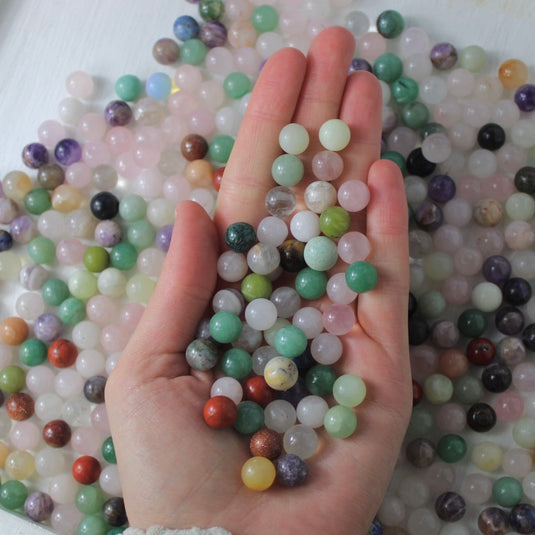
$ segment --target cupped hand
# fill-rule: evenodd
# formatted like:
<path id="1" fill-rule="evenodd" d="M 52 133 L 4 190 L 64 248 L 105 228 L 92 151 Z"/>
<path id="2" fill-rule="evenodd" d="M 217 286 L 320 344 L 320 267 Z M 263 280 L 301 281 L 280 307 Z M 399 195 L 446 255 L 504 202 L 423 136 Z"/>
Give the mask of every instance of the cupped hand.
<path id="1" fill-rule="evenodd" d="M 366 71 L 346 75 L 356 46 L 351 35 L 341 28 L 328 28 L 315 39 L 306 58 L 297 49 L 283 49 L 274 54 L 260 74 L 225 171 L 213 222 L 196 203 L 186 202 L 179 205 L 171 244 L 158 284 L 142 318 L 107 385 L 106 400 L 128 517 L 131 525 L 144 528 L 154 524 L 173 528 L 222 526 L 236 535 L 289 534 L 365 534 L 381 502 L 395 465 L 411 409 L 411 392 L 407 332 L 408 267 L 407 210 L 402 179 L 398 168 L 389 161 L 379 160 L 381 131 L 381 89 L 376 79 Z M 272 187 L 271 164 L 281 152 L 277 138 L 282 126 L 294 121 L 306 127 L 311 137 L 308 158 L 320 149 L 317 130 L 325 120 L 339 117 L 349 125 L 352 135 L 350 145 L 342 151 L 345 167 L 339 182 L 355 178 L 367 182 L 372 197 L 365 213 L 353 218 L 352 228 L 366 233 L 371 244 L 370 262 L 376 266 L 380 280 L 372 291 L 359 295 L 356 305 L 357 322 L 351 332 L 343 336 L 344 352 L 335 372 L 359 374 L 367 384 L 367 399 L 358 409 L 358 429 L 349 439 L 334 439 L 320 433 L 321 451 L 309 460 L 309 477 L 303 486 L 291 489 L 274 486 L 262 493 L 247 489 L 240 480 L 241 466 L 249 456 L 247 441 L 233 430 L 213 430 L 202 419 L 202 409 L 209 396 L 213 373 L 190 370 L 183 355 L 209 302 L 216 284 L 216 263 L 225 229 L 231 223 L 243 220 L 256 225 L 265 214 L 264 195 Z"/>

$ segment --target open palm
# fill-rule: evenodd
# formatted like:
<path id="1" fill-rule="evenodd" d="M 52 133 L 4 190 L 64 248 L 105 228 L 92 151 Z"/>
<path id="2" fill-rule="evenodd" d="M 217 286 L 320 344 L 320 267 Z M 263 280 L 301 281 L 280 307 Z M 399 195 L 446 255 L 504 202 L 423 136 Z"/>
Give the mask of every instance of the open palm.
<path id="1" fill-rule="evenodd" d="M 407 213 L 400 171 L 389 161 L 379 161 L 381 125 L 381 95 L 378 81 L 366 71 L 346 76 L 355 46 L 351 35 L 340 27 L 324 30 L 314 41 L 307 58 L 295 49 L 281 49 L 266 63 L 257 82 L 226 170 L 213 223 L 198 205 L 184 202 L 179 208 L 170 250 L 153 296 L 140 323 L 109 380 L 105 394 L 130 525 L 143 528 L 157 524 L 169 527 L 222 526 L 238 535 L 321 533 L 341 535 L 365 533 L 382 499 L 392 473 L 409 416 L 411 396 L 407 334 L 408 261 L 407 242 Z M 249 455 L 247 442 L 233 430 L 215 431 L 202 421 L 202 409 L 209 395 L 213 374 L 190 370 L 183 356 L 217 284 L 215 268 L 222 236 L 228 224 L 243 220 L 255 224 L 265 215 L 263 206 L 265 194 L 273 185 L 270 172 L 273 159 L 280 154 L 277 134 L 286 123 L 298 122 L 310 132 L 309 156 L 320 150 L 316 133 L 325 120 L 338 117 L 347 122 L 353 135 L 350 145 L 343 152 L 345 167 L 341 180 L 358 178 L 367 182 L 372 196 L 365 214 L 353 219 L 353 228 L 366 232 L 373 249 L 369 259 L 378 269 L 379 281 L 375 289 L 358 297 L 357 324 L 343 339 L 345 353 L 336 366 L 337 373 L 355 373 L 366 381 L 368 392 L 365 403 L 358 409 L 359 425 L 356 433 L 347 440 L 332 439 L 320 433 L 320 452 L 309 461 L 310 473 L 305 485 L 292 489 L 273 487 L 265 492 L 255 492 L 242 486 L 240 468 Z"/>

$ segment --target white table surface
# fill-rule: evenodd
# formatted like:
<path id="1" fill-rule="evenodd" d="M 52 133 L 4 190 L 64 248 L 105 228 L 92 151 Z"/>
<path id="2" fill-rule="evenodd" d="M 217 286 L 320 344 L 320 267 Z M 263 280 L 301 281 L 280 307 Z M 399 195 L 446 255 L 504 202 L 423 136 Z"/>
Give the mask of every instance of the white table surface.
<path id="1" fill-rule="evenodd" d="M 121 74 L 132 73 L 144 79 L 151 73 L 162 69 L 152 58 L 152 44 L 161 37 L 173 37 L 172 26 L 176 16 L 186 13 L 196 16 L 197 6 L 181 0 L 0 0 L 0 120 L 3 128 L 0 137 L 0 178 L 13 169 L 23 169 L 19 154 L 24 145 L 37 139 L 37 128 L 44 120 L 57 118 L 57 105 L 67 94 L 63 82 L 72 71 L 84 70 L 97 78 L 99 99 L 95 101 L 96 109 L 102 109 L 102 105 L 114 98 L 113 84 Z M 350 8 L 365 11 L 372 20 L 383 10 L 395 8 L 405 15 L 407 26 L 420 26 L 426 29 L 434 42 L 449 41 L 459 48 L 472 44 L 482 45 L 489 53 L 491 65 L 496 66 L 505 59 L 516 57 L 530 65 L 530 80 L 535 80 L 533 53 L 533 33 L 535 26 L 535 0 L 399 0 L 388 2 L 381 0 L 357 0 Z M 49 532 L 0 509 L 0 535 L 42 535 Z"/>

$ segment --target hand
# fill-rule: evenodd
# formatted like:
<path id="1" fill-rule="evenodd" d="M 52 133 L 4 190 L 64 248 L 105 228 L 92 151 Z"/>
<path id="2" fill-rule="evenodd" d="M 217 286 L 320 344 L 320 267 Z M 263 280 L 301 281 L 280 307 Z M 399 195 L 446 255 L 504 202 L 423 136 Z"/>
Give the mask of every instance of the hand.
<path id="1" fill-rule="evenodd" d="M 226 170 L 213 223 L 198 204 L 186 202 L 179 206 L 171 244 L 157 287 L 140 323 L 107 384 L 106 398 L 128 516 L 132 526 L 144 528 L 156 524 L 174 528 L 222 526 L 237 535 L 321 533 L 341 535 L 365 534 L 389 484 L 412 407 L 407 332 L 408 267 L 407 210 L 402 179 L 398 168 L 389 161 L 379 160 L 381 129 L 381 89 L 375 77 L 363 71 L 346 76 L 355 47 L 351 34 L 340 28 L 329 28 L 316 37 L 306 58 L 296 49 L 281 49 L 266 63 L 257 82 Z M 233 430 L 211 430 L 202 419 L 202 409 L 208 397 L 214 374 L 190 370 L 183 356 L 214 291 L 219 244 L 228 224 L 241 220 L 256 224 L 265 215 L 263 205 L 265 194 L 273 185 L 270 170 L 274 158 L 279 155 L 278 134 L 283 125 L 294 121 L 307 127 L 311 140 L 309 156 L 320 150 L 317 133 L 324 120 L 339 117 L 351 127 L 352 141 L 342 153 L 346 167 L 342 179 L 357 178 L 367 181 L 372 197 L 366 213 L 354 218 L 353 227 L 367 233 L 372 250 L 369 260 L 378 269 L 379 281 L 375 289 L 358 297 L 357 323 L 352 331 L 343 337 L 344 354 L 336 366 L 337 373 L 355 373 L 367 382 L 368 396 L 358 410 L 359 425 L 355 434 L 346 440 L 326 438 L 320 453 L 309 460 L 309 477 L 303 486 L 292 489 L 273 487 L 263 493 L 249 490 L 241 482 L 239 470 L 249 455 L 245 439 Z"/>

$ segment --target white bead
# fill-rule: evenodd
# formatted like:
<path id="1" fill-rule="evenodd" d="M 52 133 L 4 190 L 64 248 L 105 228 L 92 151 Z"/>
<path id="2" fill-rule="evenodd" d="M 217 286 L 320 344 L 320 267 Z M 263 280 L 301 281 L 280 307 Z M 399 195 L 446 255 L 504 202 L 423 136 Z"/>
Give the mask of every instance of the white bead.
<path id="1" fill-rule="evenodd" d="M 80 396 L 82 392 L 84 381 L 77 371 L 70 369 L 63 369 L 58 372 L 55 381 L 55 390 L 64 399 Z"/>
<path id="2" fill-rule="evenodd" d="M 296 411 L 292 404 L 285 400 L 276 400 L 269 403 L 264 410 L 265 420 L 265 424 L 267 428 L 278 432 L 283 433 L 294 425 L 296 420 Z"/>
<path id="3" fill-rule="evenodd" d="M 149 202 L 147 206 L 147 218 L 151 224 L 157 228 L 172 224 L 174 220 L 175 212 L 175 205 L 170 200 L 163 198 L 154 199 Z"/>
<path id="4" fill-rule="evenodd" d="M 248 270 L 248 267 L 245 255 L 232 251 L 226 251 L 219 256 L 217 263 L 217 271 L 220 278 L 228 282 L 236 282 L 244 278 Z"/>
<path id="5" fill-rule="evenodd" d="M 260 242 L 273 245 L 273 246 L 277 247 L 285 241 L 288 235 L 288 227 L 283 219 L 273 216 L 267 216 L 261 220 L 257 228 L 257 237 Z"/>
<path id="6" fill-rule="evenodd" d="M 312 340 L 311 347 L 311 355 L 319 364 L 331 365 L 338 361 L 342 355 L 343 351 L 342 343 L 339 337 L 330 333 L 322 333 Z"/>
<path id="7" fill-rule="evenodd" d="M 250 248 L 247 253 L 247 263 L 250 269 L 255 273 L 262 275 L 268 275 L 278 268 L 280 264 L 280 255 L 278 249 L 273 245 L 259 242 Z"/>
<path id="8" fill-rule="evenodd" d="M 474 287 L 472 291 L 472 302 L 475 307 L 484 312 L 491 312 L 497 309 L 502 304 L 502 293 L 500 288 L 496 284 L 489 282 L 481 282 Z"/>
<path id="9" fill-rule="evenodd" d="M 309 210 L 303 210 L 296 213 L 292 218 L 290 222 L 290 230 L 295 239 L 307 243 L 312 237 L 319 236 L 320 232 L 319 216 L 315 213 Z"/>
<path id="10" fill-rule="evenodd" d="M 66 236 L 67 232 L 66 223 L 65 225 L 66 215 L 55 210 L 48 210 L 39 215 L 37 223 L 37 227 L 40 234 L 56 242 Z"/>
<path id="11" fill-rule="evenodd" d="M 323 330 L 323 321 L 322 314 L 316 307 L 303 307 L 295 313 L 292 319 L 292 324 L 295 326 L 300 328 L 305 334 L 308 339 L 316 338 Z"/>
<path id="12" fill-rule="evenodd" d="M 100 338 L 100 327 L 92 321 L 85 320 L 78 323 L 73 327 L 72 336 L 73 342 L 81 349 L 87 349 L 95 347 L 98 343 Z M 77 361 L 79 356 L 78 354 Z"/>
<path id="13" fill-rule="evenodd" d="M 85 349 L 78 354 L 75 364 L 77 372 L 84 378 L 87 379 L 95 375 L 103 375 L 106 370 L 106 359 L 103 354 L 103 353 L 95 349 Z"/>
<path id="14" fill-rule="evenodd" d="M 310 210 L 318 214 L 320 214 L 327 208 L 336 204 L 337 200 L 337 192 L 333 185 L 325 181 L 314 181 L 306 188 L 304 196 L 306 206 Z"/>
<path id="15" fill-rule="evenodd" d="M 318 428 L 324 425 L 323 424 L 325 415 L 329 408 L 327 402 L 322 397 L 315 395 L 308 395 L 300 400 L 296 408 L 296 414 L 297 418 L 300 423 L 313 428 Z"/>
<path id="16" fill-rule="evenodd" d="M 244 304 L 244 299 L 238 291 L 231 289 L 222 289 L 215 293 L 212 299 L 212 306 L 214 313 L 216 313 L 223 310 L 231 312 L 239 316 L 243 310 Z"/>
<path id="17" fill-rule="evenodd" d="M 104 269 L 98 276 L 97 281 L 97 288 L 101 294 L 111 297 L 119 297 L 124 295 L 126 284 L 126 277 L 122 271 L 112 267 Z"/>
<path id="18" fill-rule="evenodd" d="M 267 330 L 273 326 L 277 318 L 277 311 L 275 306 L 269 299 L 261 298 L 257 298 L 250 302 L 245 309 L 245 321 L 253 328 L 259 330 Z"/>
<path id="19" fill-rule="evenodd" d="M 431 76 L 420 83 L 419 94 L 420 98 L 424 103 L 432 105 L 439 103 L 447 96 L 447 86 L 442 77 L 435 76 Z"/>
<path id="20" fill-rule="evenodd" d="M 229 398 L 233 400 L 236 405 L 242 400 L 243 396 L 243 389 L 239 381 L 234 378 L 230 377 L 221 377 L 215 381 L 212 385 L 210 393 L 211 397 L 219 396 L 221 395 Z"/>

